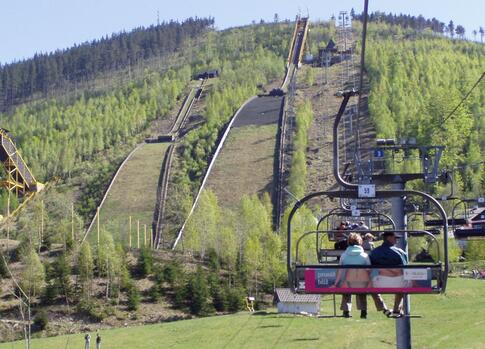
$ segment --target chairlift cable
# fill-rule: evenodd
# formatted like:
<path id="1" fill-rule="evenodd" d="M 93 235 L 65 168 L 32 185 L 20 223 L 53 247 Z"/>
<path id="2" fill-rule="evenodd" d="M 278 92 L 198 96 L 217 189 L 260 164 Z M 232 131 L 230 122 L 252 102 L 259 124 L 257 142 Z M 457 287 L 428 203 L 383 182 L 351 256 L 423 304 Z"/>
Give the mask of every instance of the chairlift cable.
<path id="1" fill-rule="evenodd" d="M 359 149 L 360 147 L 360 122 L 361 100 L 362 96 L 365 60 L 366 40 L 367 34 L 368 12 L 368 6 L 369 0 L 365 0 L 364 7 L 364 11 L 362 39 L 361 57 L 360 64 L 360 75 L 358 97 L 357 109 L 356 132 L 356 148 Z"/>
<path id="2" fill-rule="evenodd" d="M 443 125 L 448 119 L 450 119 L 453 115 L 458 109 L 466 100 L 471 94 L 474 90 L 481 82 L 485 77 L 485 70 L 480 77 L 473 86 L 468 92 L 462 99 L 460 102 L 453 110 L 442 122 Z"/>

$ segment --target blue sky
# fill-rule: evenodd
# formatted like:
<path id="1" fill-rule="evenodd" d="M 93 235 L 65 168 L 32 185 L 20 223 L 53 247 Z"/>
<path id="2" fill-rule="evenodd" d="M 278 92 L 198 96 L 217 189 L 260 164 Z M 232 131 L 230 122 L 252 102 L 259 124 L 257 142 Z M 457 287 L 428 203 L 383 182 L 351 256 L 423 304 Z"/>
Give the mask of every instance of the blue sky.
<path id="1" fill-rule="evenodd" d="M 30 0 L 16 1 L 8 0 L 3 3 L 0 13 L 0 63 L 7 63 L 16 60 L 30 57 L 37 52 L 47 52 L 72 46 L 74 44 L 98 38 L 123 29 L 128 30 L 138 26 L 146 26 L 157 23 L 157 10 L 161 20 L 182 19 L 192 16 L 213 16 L 216 20 L 216 26 L 220 29 L 249 23 L 253 20 L 272 20 L 276 12 L 281 19 L 288 18 L 293 19 L 300 10 L 303 15 L 309 12 L 311 18 L 328 19 L 332 14 L 353 8 L 360 12 L 363 7 L 363 0 L 300 0 L 296 1 L 282 0 L 242 0 L 236 1 L 224 0 L 169 0 Z M 464 25 L 467 30 L 467 35 L 471 36 L 472 30 L 485 25 L 485 0 L 475 0 L 455 1 L 449 0 L 370 0 L 370 9 L 397 13 L 422 14 L 426 17 L 435 17 L 447 23 L 451 18 L 455 23 Z"/>

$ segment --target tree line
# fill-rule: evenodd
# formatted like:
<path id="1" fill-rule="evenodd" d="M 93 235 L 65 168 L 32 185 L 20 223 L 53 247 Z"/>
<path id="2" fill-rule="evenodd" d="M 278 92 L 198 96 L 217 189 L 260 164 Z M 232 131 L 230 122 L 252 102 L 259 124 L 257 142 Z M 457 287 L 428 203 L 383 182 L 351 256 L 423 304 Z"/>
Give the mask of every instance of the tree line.
<path id="1" fill-rule="evenodd" d="M 8 110 L 12 106 L 20 103 L 26 100 L 34 94 L 46 95 L 48 91 L 64 87 L 66 83 L 85 81 L 95 78 L 98 74 L 117 70 L 134 65 L 140 61 L 162 56 L 177 50 L 188 40 L 202 36 L 215 23 L 213 18 L 199 18 L 195 17 L 181 22 L 172 21 L 146 27 L 140 27 L 128 32 L 123 31 L 105 37 L 76 45 L 70 48 L 49 53 L 43 53 L 35 54 L 32 58 L 16 62 L 0 65 L 0 111 Z"/>
<path id="2" fill-rule="evenodd" d="M 421 15 L 415 16 L 411 15 L 387 13 L 377 11 L 369 14 L 368 19 L 369 22 L 380 22 L 392 25 L 397 25 L 405 29 L 411 29 L 419 31 L 430 30 L 435 33 L 448 35 L 453 38 L 456 35 L 463 39 L 465 35 L 465 29 L 461 24 L 456 25 L 452 20 L 447 24 L 433 17 L 432 20 Z M 352 9 L 351 14 L 352 19 L 363 22 L 364 17 L 364 13 L 358 14 Z"/>

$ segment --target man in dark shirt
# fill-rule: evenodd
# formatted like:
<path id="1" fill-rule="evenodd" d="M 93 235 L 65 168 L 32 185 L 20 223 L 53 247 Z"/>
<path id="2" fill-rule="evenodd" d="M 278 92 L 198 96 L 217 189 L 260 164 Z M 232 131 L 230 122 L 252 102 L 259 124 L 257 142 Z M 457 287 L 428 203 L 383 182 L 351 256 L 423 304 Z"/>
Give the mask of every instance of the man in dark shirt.
<path id="1" fill-rule="evenodd" d="M 408 260 L 406 252 L 399 248 L 394 246 L 396 243 L 396 237 L 394 232 L 390 231 L 386 231 L 383 235 L 384 240 L 382 245 L 372 250 L 369 256 L 371 261 L 371 264 L 377 266 L 387 266 L 391 267 L 400 266 L 408 265 Z M 402 270 L 396 269 L 380 269 L 379 271 L 378 280 L 382 283 L 384 287 L 400 287 L 404 286 L 405 280 L 404 282 Z M 395 297 L 393 312 L 395 316 L 402 316 L 402 306 L 403 294 L 396 294 Z M 374 280 L 374 287 L 380 287 L 376 283 Z"/>

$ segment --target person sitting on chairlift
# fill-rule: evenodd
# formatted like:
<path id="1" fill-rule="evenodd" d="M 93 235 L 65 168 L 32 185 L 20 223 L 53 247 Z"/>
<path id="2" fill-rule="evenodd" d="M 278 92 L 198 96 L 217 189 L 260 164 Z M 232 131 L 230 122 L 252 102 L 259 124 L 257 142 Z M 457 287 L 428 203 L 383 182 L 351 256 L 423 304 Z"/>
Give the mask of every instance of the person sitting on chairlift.
<path id="1" fill-rule="evenodd" d="M 367 251 L 371 251 L 375 248 L 374 244 L 373 239 L 374 241 L 374 236 L 370 233 L 366 233 L 364 236 L 363 243 L 362 247 Z"/>
<path id="2" fill-rule="evenodd" d="M 337 250 L 345 250 L 348 246 L 347 240 L 348 236 L 345 232 L 348 228 L 348 222 L 344 222 L 342 221 L 337 229 L 339 232 L 336 236 L 336 241 L 334 245 L 334 249 Z"/>
<path id="3" fill-rule="evenodd" d="M 368 226 L 366 225 L 364 221 L 360 221 L 355 229 L 355 230 L 360 231 L 365 231 L 370 230 Z"/>
<path id="4" fill-rule="evenodd" d="M 370 260 L 367 254 L 362 247 L 362 239 L 360 235 L 356 233 L 350 233 L 348 240 L 348 247 L 342 255 L 340 261 L 340 265 L 370 265 Z M 370 286 L 370 279 L 367 270 L 363 269 L 348 269 L 339 273 L 336 281 L 336 285 L 339 284 L 339 287 L 350 288 L 365 288 Z M 343 312 L 344 317 L 349 318 L 351 309 L 351 294 L 343 294 L 340 308 Z M 367 309 L 366 294 L 357 294 L 357 307 L 361 312 L 361 318 L 367 318 Z"/>
<path id="5" fill-rule="evenodd" d="M 343 265 L 369 265 L 371 262 L 369 257 L 362 247 L 362 237 L 356 233 L 350 233 L 348 241 L 349 246 L 341 257 L 340 264 Z M 338 279 L 335 286 L 346 287 L 370 287 L 371 281 L 367 270 L 363 269 L 359 269 L 353 270 L 352 269 L 340 274 L 338 278 L 342 277 L 342 280 Z M 382 312 L 387 316 L 392 315 L 380 294 L 370 294 L 375 304 L 377 311 Z M 361 318 L 367 318 L 367 294 L 356 294 L 357 302 L 357 307 L 361 312 Z M 344 294 L 342 297 L 341 309 L 344 317 L 350 317 L 351 303 L 351 294 Z"/>
<path id="6" fill-rule="evenodd" d="M 396 237 L 394 231 L 386 231 L 383 235 L 384 240 L 382 245 L 372 250 L 369 256 L 373 266 L 387 266 L 391 267 L 398 266 L 403 266 L 408 264 L 408 260 L 406 252 L 399 248 L 394 246 L 396 243 Z M 394 287 L 392 288 L 406 287 L 408 283 L 404 279 L 402 270 L 398 269 L 380 269 L 377 275 L 372 278 L 373 287 L 381 288 L 382 287 Z M 405 295 L 396 293 L 393 310 L 393 315 L 397 317 L 402 316 L 402 301 Z"/>

